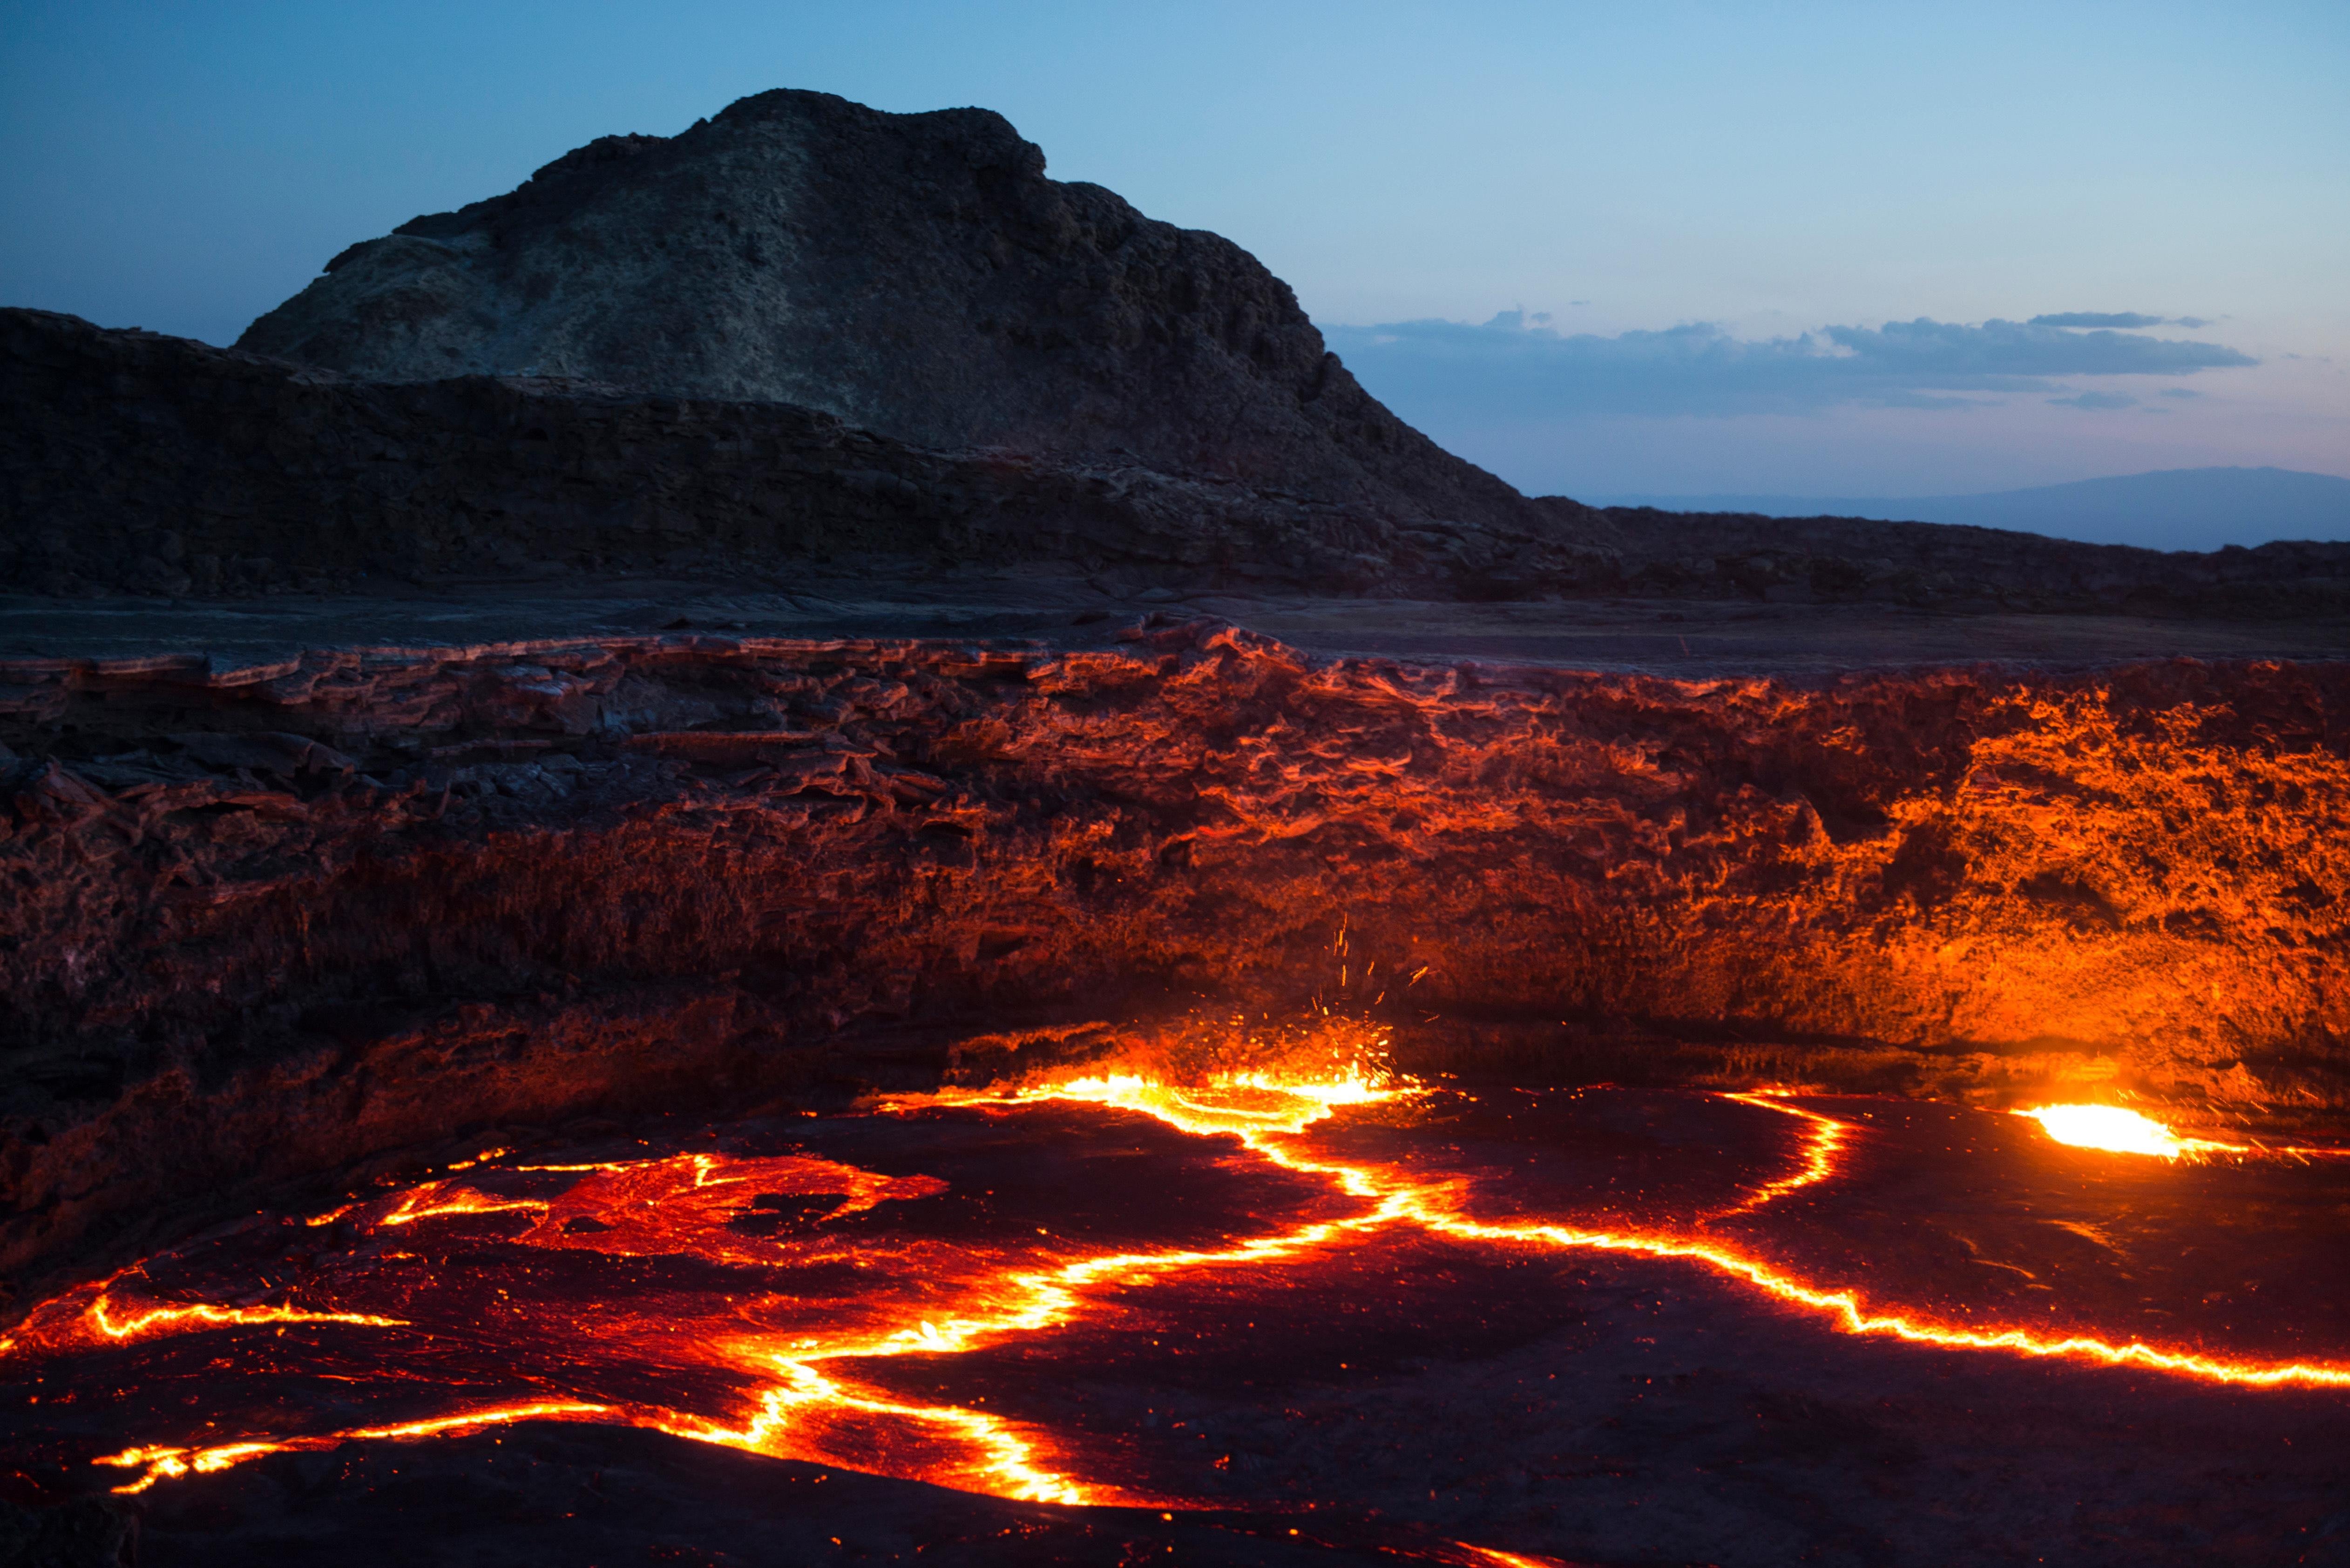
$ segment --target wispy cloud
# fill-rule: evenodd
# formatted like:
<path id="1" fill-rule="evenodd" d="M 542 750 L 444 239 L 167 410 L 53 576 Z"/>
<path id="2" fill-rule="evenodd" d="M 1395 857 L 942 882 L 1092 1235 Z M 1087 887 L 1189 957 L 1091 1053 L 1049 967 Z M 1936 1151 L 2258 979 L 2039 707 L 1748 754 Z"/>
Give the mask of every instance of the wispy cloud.
<path id="1" fill-rule="evenodd" d="M 2166 325 L 2166 318 L 2139 313 L 2064 312 L 2040 315 L 2031 318 L 2027 324 L 2031 326 L 2077 328 L 2104 328 L 2134 329 Z"/>
<path id="2" fill-rule="evenodd" d="M 2026 325 L 2070 328 L 2095 328 L 2137 329 L 2168 325 L 2193 329 L 2213 325 L 2209 319 L 2191 317 L 2164 317 L 2140 313 L 2064 312 L 2041 315 L 2031 318 Z"/>
<path id="3" fill-rule="evenodd" d="M 2139 400 L 2126 394 L 2090 390 L 2074 396 L 2048 399 L 2048 403 L 2056 406 L 2066 406 L 2093 410 L 2116 410 L 2137 407 Z"/>
<path id="4" fill-rule="evenodd" d="M 1610 414 L 1735 414 L 1814 410 L 1846 404 L 1918 408 L 1955 408 L 1999 394 L 2067 393 L 2056 378 L 2137 374 L 2178 375 L 2258 362 L 2233 348 L 2105 328 L 2083 330 L 2028 322 L 1942 323 L 1925 318 L 1873 327 L 1829 326 L 1793 337 L 1742 339 L 1710 323 L 1607 336 L 1560 333 L 1543 317 L 1509 310 L 1481 325 L 1440 320 L 1324 327 L 1325 337 L 1376 393 L 1414 413 L 1440 407 L 1449 415 L 1502 419 Z"/>

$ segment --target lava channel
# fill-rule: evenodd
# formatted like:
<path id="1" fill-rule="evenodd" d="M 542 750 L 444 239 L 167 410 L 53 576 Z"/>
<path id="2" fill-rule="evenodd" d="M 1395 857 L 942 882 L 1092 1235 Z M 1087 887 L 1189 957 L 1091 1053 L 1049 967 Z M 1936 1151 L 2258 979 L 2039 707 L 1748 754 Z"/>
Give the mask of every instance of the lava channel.
<path id="1" fill-rule="evenodd" d="M 1848 1335 L 1960 1352 L 2145 1371 L 2241 1388 L 2350 1387 L 2350 1365 L 2334 1355 L 2262 1355 L 2012 1316 L 1983 1272 L 1936 1274 L 1885 1241 L 1872 1280 L 1911 1277 L 1934 1287 L 1912 1303 L 1814 1270 L 1854 1224 L 1831 1201 L 1929 1152 L 1963 1168 L 2072 1183 L 2087 1207 L 2028 1244 L 2117 1250 L 2095 1183 L 2150 1178 L 2046 1164 L 2005 1117 L 1894 1102 L 1805 1102 L 1792 1094 L 1479 1096 L 1352 1075 L 1309 1080 L 1245 1074 L 1198 1087 L 1113 1074 L 1001 1092 L 907 1096 L 855 1116 L 711 1130 L 712 1148 L 532 1164 L 503 1149 L 318 1216 L 260 1220 L 43 1303 L 0 1347 L 19 1408 L 18 1475 L 109 1467 L 126 1493 L 270 1454 L 362 1439 L 419 1438 L 525 1419 L 621 1422 L 742 1449 L 1029 1501 L 1186 1506 L 1121 1474 L 1116 1451 L 1031 1416 L 909 1392 L 903 1372 L 1109 1320 L 1159 1282 L 1199 1275 L 1261 1293 L 1381 1236 L 1418 1236 L 1507 1254 L 1596 1255 L 1705 1274 Z M 203 1420 L 168 1417 L 143 1391 L 194 1387 L 209 1397 Z M 1986 1268 L 2033 1276 L 2029 1249 Z M 1678 1147 L 1656 1141 L 1663 1124 L 1688 1126 Z M 263 1407 L 300 1417 L 264 1427 Z"/>

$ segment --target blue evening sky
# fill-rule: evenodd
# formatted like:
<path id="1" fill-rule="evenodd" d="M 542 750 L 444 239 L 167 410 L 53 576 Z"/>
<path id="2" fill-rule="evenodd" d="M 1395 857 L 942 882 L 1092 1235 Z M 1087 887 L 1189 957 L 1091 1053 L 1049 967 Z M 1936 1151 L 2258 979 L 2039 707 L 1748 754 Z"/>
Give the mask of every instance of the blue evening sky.
<path id="1" fill-rule="evenodd" d="M 567 149 L 609 131 L 673 132 L 739 96 L 779 85 L 829 90 L 894 111 L 976 103 L 1001 110 L 1046 151 L 1053 175 L 1105 183 L 1153 216 L 1230 235 L 1286 279 L 1367 386 L 1441 441 L 1536 493 L 1918 494 L 2006 488 L 2159 468 L 2265 464 L 2350 474 L 2350 5 L 1895 5 L 869 4 L 50 4 L 0 0 L 0 300 L 226 342 L 349 242 L 510 187 Z"/>

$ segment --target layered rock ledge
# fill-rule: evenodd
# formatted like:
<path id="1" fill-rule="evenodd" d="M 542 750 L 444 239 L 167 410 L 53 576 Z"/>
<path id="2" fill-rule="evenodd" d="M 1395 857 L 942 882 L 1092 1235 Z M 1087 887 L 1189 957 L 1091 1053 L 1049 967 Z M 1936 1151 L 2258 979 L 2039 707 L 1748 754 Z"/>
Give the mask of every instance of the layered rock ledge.
<path id="1" fill-rule="evenodd" d="M 0 917 L 0 981 L 9 993 L 4 1258 L 20 1274 L 147 1238 L 158 1218 L 494 1123 L 856 1096 L 878 1085 L 1014 1070 L 1030 1054 L 1108 1049 L 1123 1023 L 1203 1008 L 1294 1009 L 1316 994 L 1387 1021 L 1407 1067 L 1523 1077 L 1679 1071 L 2002 1096 L 2081 1077 L 2273 1115 L 2342 1104 L 2350 815 L 2350 665 L 2177 659 L 2064 673 L 1996 667 L 1709 680 L 1311 656 L 1224 624 L 1157 619 L 1105 646 L 666 634 L 472 647 L 346 649 L 223 670 L 200 658 L 14 659 L 1 671 L 0 858 L 14 896 Z"/>
<path id="2" fill-rule="evenodd" d="M 2108 615 L 2333 627 L 2350 619 L 2350 544 L 2281 543 L 2203 555 L 2172 554 L 1939 524 L 1597 511 L 1558 497 L 1451 512 L 1152 463 L 1129 453 L 920 446 L 791 403 L 690 399 L 553 377 L 472 377 L 383 383 L 150 333 L 104 330 L 68 316 L 0 309 L 0 587 L 66 599 L 116 594 L 228 601 L 305 593 L 365 597 L 483 584 L 584 584 L 654 572 L 717 587 L 773 590 L 837 575 L 873 584 L 941 584 L 974 568 L 1020 564 L 1092 578 L 1106 594 L 1265 593 L 1482 602 L 1658 598 L 1700 603 L 1897 607 L 1941 612 Z"/>

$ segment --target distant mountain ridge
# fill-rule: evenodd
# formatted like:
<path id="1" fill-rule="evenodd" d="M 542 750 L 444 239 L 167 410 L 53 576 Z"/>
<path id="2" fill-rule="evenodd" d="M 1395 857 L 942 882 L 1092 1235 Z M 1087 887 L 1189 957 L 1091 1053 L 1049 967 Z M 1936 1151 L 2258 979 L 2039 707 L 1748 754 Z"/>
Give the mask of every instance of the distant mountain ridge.
<path id="1" fill-rule="evenodd" d="M 2272 467 L 2213 467 L 2164 471 L 1979 494 L 1901 498 L 1811 497 L 1765 494 L 1612 494 L 1579 496 L 1589 504 L 1713 514 L 1743 513 L 1779 517 L 1846 516 L 1959 524 L 2025 532 L 2091 543 L 2128 545 L 2160 550 L 2209 551 L 2233 545 L 2250 547 L 2278 540 L 2350 541 L 2350 479 Z"/>

